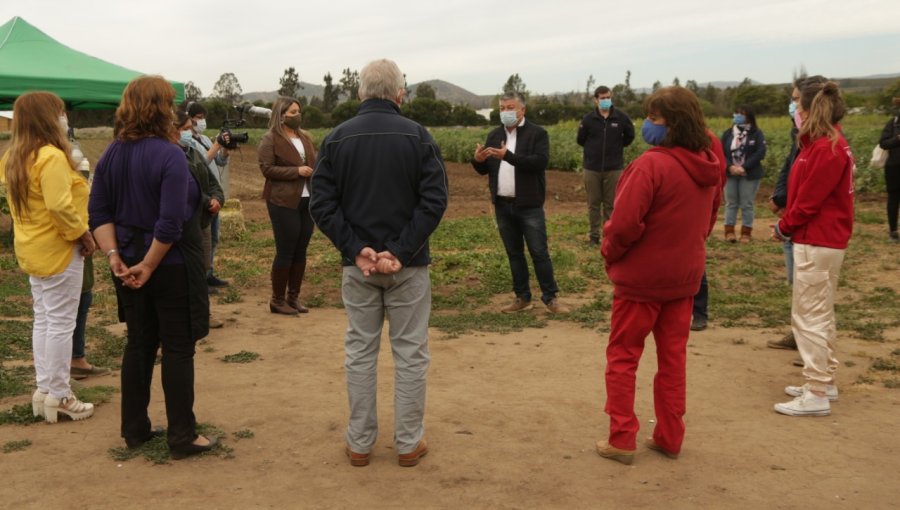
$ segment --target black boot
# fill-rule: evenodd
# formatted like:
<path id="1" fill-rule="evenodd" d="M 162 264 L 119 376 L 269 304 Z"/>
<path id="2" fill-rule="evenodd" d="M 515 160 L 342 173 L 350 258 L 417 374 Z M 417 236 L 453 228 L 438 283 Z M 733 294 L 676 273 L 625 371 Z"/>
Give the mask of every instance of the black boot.
<path id="1" fill-rule="evenodd" d="M 293 264 L 290 268 L 288 283 L 287 299 L 286 301 L 287 305 L 293 308 L 299 313 L 307 313 L 310 311 L 299 302 L 299 296 L 306 265 L 305 261 L 303 262 Z"/>

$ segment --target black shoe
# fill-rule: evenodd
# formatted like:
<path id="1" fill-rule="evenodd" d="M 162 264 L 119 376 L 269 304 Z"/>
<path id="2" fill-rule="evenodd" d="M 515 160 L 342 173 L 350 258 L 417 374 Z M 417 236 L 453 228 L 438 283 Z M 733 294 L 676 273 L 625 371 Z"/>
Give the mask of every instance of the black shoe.
<path id="1" fill-rule="evenodd" d="M 192 455 L 200 454 L 212 450 L 218 443 L 218 437 L 207 437 L 209 444 L 205 445 L 198 445 L 191 443 L 175 448 L 170 446 L 170 455 L 173 460 L 180 460 Z"/>
<path id="2" fill-rule="evenodd" d="M 707 319 L 701 318 L 693 318 L 690 328 L 691 331 L 701 331 L 706 329 L 708 325 L 707 323 Z"/>
<path id="3" fill-rule="evenodd" d="M 127 438 L 125 439 L 127 448 L 130 449 L 135 449 L 140 447 L 147 442 L 152 440 L 157 437 L 163 437 L 166 433 L 166 429 L 160 426 L 156 426 L 158 427 L 153 427 L 148 436 L 140 440 L 132 440 Z"/>
<path id="4" fill-rule="evenodd" d="M 225 287 L 229 286 L 229 282 L 220 279 L 214 275 L 209 275 L 207 278 L 207 284 L 211 287 Z"/>

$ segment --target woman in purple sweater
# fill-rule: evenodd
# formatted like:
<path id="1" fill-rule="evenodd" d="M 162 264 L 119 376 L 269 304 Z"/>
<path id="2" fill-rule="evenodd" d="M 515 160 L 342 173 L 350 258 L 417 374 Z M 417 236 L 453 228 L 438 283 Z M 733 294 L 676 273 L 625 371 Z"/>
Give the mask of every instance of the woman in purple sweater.
<path id="1" fill-rule="evenodd" d="M 122 398 L 121 434 L 129 448 L 137 448 L 158 433 L 151 426 L 147 410 L 150 400 L 150 389 L 157 350 L 162 347 L 161 375 L 168 421 L 167 438 L 172 457 L 177 459 L 212 449 L 217 439 L 198 436 L 193 412 L 195 342 L 207 335 L 209 309 L 199 221 L 201 206 L 199 185 L 189 171 L 184 153 L 175 143 L 178 136 L 173 125 L 174 88 L 160 76 L 142 76 L 128 84 L 116 113 L 114 142 L 107 148 L 97 165 L 89 203 L 89 223 L 100 248 L 109 260 L 117 293 L 120 319 L 127 323 L 128 340 L 123 357 L 121 374 Z"/>

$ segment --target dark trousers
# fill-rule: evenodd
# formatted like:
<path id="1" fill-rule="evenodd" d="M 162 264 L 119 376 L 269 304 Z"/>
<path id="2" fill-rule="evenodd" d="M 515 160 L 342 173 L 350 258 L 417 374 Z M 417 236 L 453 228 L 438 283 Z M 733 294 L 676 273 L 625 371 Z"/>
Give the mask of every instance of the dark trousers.
<path id="1" fill-rule="evenodd" d="M 525 255 L 526 244 L 535 269 L 536 276 L 542 292 L 542 302 L 547 303 L 557 295 L 558 289 L 554 276 L 548 246 L 544 211 L 542 207 L 517 207 L 512 200 L 497 197 L 495 208 L 496 221 L 508 257 L 513 279 L 513 289 L 517 297 L 530 300 L 531 296 L 528 265 Z"/>
<path id="2" fill-rule="evenodd" d="M 896 232 L 898 228 L 898 210 L 900 210 L 900 190 L 896 190 L 894 191 L 888 190 L 887 209 L 887 214 L 890 232 Z"/>
<path id="3" fill-rule="evenodd" d="M 143 289 L 135 290 L 126 288 L 115 278 L 118 294 L 128 327 L 128 337 L 121 368 L 122 408 L 121 435 L 129 442 L 140 442 L 150 435 L 151 425 L 147 410 L 150 401 L 152 376 L 158 348 L 162 348 L 161 374 L 168 422 L 168 443 L 170 447 L 184 446 L 197 438 L 195 417 L 193 412 L 194 394 L 194 365 L 195 343 L 191 336 L 187 272 L 184 264 L 159 265 Z"/>
<path id="4" fill-rule="evenodd" d="M 85 340 L 86 326 L 89 309 L 92 303 L 92 290 L 81 293 L 79 303 L 76 319 L 76 323 L 73 335 L 72 359 L 79 359 L 85 357 Z"/>
<path id="5" fill-rule="evenodd" d="M 699 319 L 708 320 L 708 281 L 706 272 L 704 271 L 701 281 L 700 287 L 697 294 L 694 297 L 692 315 L 694 319 Z"/>
<path id="6" fill-rule="evenodd" d="M 273 268 L 284 267 L 295 265 L 305 265 L 307 250 L 314 228 L 314 223 L 309 212 L 309 197 L 303 197 L 296 209 L 283 207 L 267 202 L 267 208 L 273 228 L 276 250 Z"/>

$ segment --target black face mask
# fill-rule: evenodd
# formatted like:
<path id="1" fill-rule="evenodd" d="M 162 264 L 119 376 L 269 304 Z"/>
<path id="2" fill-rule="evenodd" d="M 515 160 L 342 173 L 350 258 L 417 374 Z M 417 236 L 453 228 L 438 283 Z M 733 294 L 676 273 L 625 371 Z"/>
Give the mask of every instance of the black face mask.
<path id="1" fill-rule="evenodd" d="M 301 122 L 301 115 L 299 114 L 294 116 L 284 116 L 283 121 L 284 125 L 291 129 L 296 130 L 300 128 Z"/>

